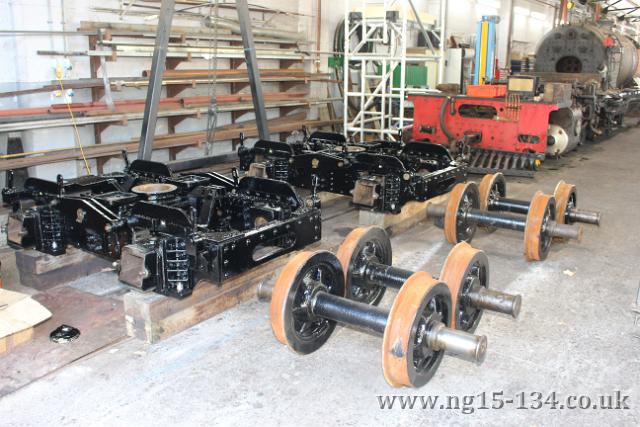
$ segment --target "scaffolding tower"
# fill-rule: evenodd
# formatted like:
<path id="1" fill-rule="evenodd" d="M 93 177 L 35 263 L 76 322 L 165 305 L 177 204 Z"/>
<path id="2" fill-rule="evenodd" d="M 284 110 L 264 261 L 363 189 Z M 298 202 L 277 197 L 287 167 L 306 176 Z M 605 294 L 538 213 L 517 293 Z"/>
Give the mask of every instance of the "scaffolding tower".
<path id="1" fill-rule="evenodd" d="M 407 64 L 424 65 L 427 61 L 438 62 L 438 82 L 441 82 L 444 72 L 444 57 L 446 10 L 446 0 L 440 0 L 439 29 L 423 25 L 419 13 L 411 0 L 345 0 L 344 39 L 344 132 L 346 137 L 361 141 L 370 139 L 391 140 L 399 140 L 399 131 L 412 124 L 412 119 L 406 117 L 405 110 L 407 71 Z M 426 47 L 426 54 L 407 54 L 409 28 L 416 27 L 421 31 Z M 432 39 L 439 43 L 439 48 L 434 47 Z"/>

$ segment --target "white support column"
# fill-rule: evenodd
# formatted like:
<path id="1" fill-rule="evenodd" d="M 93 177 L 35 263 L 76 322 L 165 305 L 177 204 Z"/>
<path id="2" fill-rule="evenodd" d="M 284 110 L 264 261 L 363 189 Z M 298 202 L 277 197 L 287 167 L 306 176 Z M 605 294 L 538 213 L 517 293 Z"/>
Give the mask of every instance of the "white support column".
<path id="1" fill-rule="evenodd" d="M 440 0 L 440 15 L 439 19 L 440 33 L 440 47 L 438 69 L 438 84 L 442 84 L 444 80 L 445 68 L 446 56 L 447 32 L 447 16 L 448 12 L 447 8 L 449 0 Z"/>

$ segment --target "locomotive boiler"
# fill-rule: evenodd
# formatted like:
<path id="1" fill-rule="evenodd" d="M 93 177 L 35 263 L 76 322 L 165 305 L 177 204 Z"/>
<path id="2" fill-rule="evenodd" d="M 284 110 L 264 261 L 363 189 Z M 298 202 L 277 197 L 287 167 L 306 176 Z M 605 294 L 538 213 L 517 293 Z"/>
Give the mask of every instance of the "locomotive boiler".
<path id="1" fill-rule="evenodd" d="M 559 26 L 546 34 L 536 48 L 535 71 L 510 75 L 507 81 L 490 86 L 497 89 L 470 92 L 466 95 L 439 94 L 410 96 L 414 104 L 413 138 L 417 140 L 425 140 L 453 147 L 462 143 L 468 145 L 469 172 L 483 173 L 492 170 L 518 174 L 516 170 L 537 168 L 546 157 L 564 155 L 586 140 L 599 140 L 622 128 L 624 119 L 637 115 L 640 104 L 640 91 L 635 80 L 640 74 L 640 55 L 637 43 L 612 26 L 584 23 Z"/>
<path id="2" fill-rule="evenodd" d="M 635 41 L 613 28 L 585 23 L 561 26 L 547 33 L 538 46 L 536 56 L 536 73 L 546 82 L 571 82 L 573 94 L 572 115 L 565 108 L 551 114 L 549 131 L 550 143 L 547 152 L 553 155 L 562 154 L 573 149 L 582 141 L 586 139 L 594 140 L 622 127 L 624 116 L 636 112 L 639 100 L 637 86 L 634 80 L 639 75 L 640 55 Z"/>
<path id="3" fill-rule="evenodd" d="M 612 28 L 607 28 L 590 24 L 559 26 L 546 34 L 537 47 L 535 68 L 538 73 L 553 73 L 573 75 L 580 75 L 582 79 L 596 79 L 600 84 L 600 89 L 604 91 L 612 89 L 622 89 L 634 86 L 633 80 L 640 72 L 638 68 L 640 63 L 638 48 L 636 44 L 632 39 Z"/>

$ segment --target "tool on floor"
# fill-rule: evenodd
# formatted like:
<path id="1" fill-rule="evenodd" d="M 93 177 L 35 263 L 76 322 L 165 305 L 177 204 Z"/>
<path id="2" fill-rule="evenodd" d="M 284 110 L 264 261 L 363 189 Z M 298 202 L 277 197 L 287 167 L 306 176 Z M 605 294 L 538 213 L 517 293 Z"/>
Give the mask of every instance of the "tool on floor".
<path id="1" fill-rule="evenodd" d="M 477 226 L 509 229 L 524 232 L 525 256 L 528 260 L 542 260 L 547 257 L 553 238 L 581 240 L 583 232 L 582 226 L 562 224 L 556 221 L 556 202 L 555 197 L 538 192 L 534 195 L 526 218 L 514 214 L 484 211 L 480 209 L 480 193 L 476 183 L 457 184 L 452 191 L 447 205 L 430 205 L 427 209 L 428 217 L 439 219 L 444 218 L 444 230 L 446 239 L 451 243 L 455 244 L 463 241 L 470 242 L 475 234 Z"/>
<path id="2" fill-rule="evenodd" d="M 277 339 L 296 352 L 304 355 L 312 353 L 324 345 L 334 330 L 337 322 L 383 337 L 383 369 L 385 378 L 389 384 L 395 387 L 421 387 L 435 374 L 446 352 L 474 362 L 483 362 L 487 345 L 487 338 L 451 328 L 453 321 L 453 305 L 450 291 L 446 285 L 425 272 L 415 273 L 405 281 L 389 311 L 346 298 L 345 276 L 338 258 L 328 251 L 312 252 L 302 252 L 292 258 L 279 275 L 273 287 L 266 284 L 260 286 L 259 295 L 262 300 L 271 299 L 271 326 Z"/>
<path id="3" fill-rule="evenodd" d="M 507 198 L 507 185 L 503 173 L 486 174 L 479 184 L 480 198 L 480 209 L 487 211 L 503 211 L 521 214 L 528 214 L 530 209 L 531 203 L 530 201 Z M 555 221 L 561 224 L 572 224 L 578 222 L 600 226 L 601 216 L 601 212 L 579 209 L 577 206 L 577 189 L 575 185 L 569 184 L 561 180 L 556 186 L 554 192 L 554 197 L 556 201 L 556 212 Z"/>
<path id="4" fill-rule="evenodd" d="M 81 335 L 80 330 L 74 327 L 64 324 L 53 330 L 50 334 L 50 340 L 55 343 L 62 344 L 71 342 L 77 339 Z"/>
<path id="5" fill-rule="evenodd" d="M 453 313 L 452 327 L 472 333 L 479 323 L 483 310 L 499 312 L 517 318 L 521 305 L 521 296 L 508 294 L 488 288 L 489 282 L 489 263 L 485 252 L 472 248 L 467 242 L 461 242 L 454 247 L 449 254 L 442 269 L 439 280 L 446 283 L 452 295 Z M 415 272 L 392 266 L 392 246 L 388 235 L 381 227 L 373 227 L 355 228 L 345 239 L 336 253 L 345 273 L 346 295 L 349 299 L 369 304 L 377 305 L 387 288 L 401 289 L 404 284 Z"/>

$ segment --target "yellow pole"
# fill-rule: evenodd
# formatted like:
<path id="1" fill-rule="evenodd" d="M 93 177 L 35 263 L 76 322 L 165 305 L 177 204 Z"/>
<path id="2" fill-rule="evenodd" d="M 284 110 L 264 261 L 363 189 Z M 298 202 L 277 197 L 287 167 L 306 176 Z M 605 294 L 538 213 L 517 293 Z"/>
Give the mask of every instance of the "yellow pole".
<path id="1" fill-rule="evenodd" d="M 480 77 L 478 81 L 482 85 L 486 84 L 487 55 L 488 42 L 489 22 L 483 22 L 481 32 L 481 41 L 480 64 L 479 71 Z"/>

